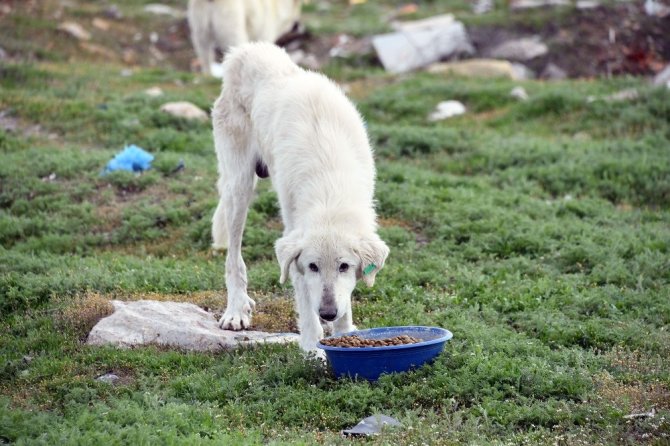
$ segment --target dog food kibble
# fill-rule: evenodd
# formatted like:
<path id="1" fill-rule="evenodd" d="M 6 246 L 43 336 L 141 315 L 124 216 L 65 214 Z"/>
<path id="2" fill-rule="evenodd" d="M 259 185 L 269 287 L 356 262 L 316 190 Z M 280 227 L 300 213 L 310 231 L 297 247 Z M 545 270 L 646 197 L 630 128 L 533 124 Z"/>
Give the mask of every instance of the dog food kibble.
<path id="1" fill-rule="evenodd" d="M 377 339 L 366 339 L 356 335 L 351 336 L 345 336 L 334 338 L 322 339 L 320 342 L 324 345 L 335 347 L 379 347 L 417 343 L 423 340 L 407 335 L 402 335 L 389 338 Z"/>

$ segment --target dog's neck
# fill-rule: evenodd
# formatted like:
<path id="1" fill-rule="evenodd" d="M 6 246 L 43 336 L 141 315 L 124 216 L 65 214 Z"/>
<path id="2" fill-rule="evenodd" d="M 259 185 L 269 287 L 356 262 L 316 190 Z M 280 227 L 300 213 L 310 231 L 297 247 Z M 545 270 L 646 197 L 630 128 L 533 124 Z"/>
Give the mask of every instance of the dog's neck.
<path id="1" fill-rule="evenodd" d="M 307 228 L 341 228 L 346 232 L 350 232 L 352 227 L 363 233 L 371 233 L 377 230 L 376 216 L 373 209 L 362 209 L 359 207 L 349 207 L 345 206 L 319 206 L 307 215 L 304 221 L 298 224 Z"/>

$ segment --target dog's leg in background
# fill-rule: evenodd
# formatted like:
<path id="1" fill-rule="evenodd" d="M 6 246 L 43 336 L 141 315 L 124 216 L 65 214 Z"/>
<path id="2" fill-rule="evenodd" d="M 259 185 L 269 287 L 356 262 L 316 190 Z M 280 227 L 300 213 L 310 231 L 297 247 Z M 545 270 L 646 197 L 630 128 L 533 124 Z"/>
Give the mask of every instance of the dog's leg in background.
<path id="1" fill-rule="evenodd" d="M 196 0 L 189 0 L 187 13 L 192 43 L 200 64 L 201 73 L 210 74 L 211 66 L 214 61 L 214 36 L 211 30 L 211 22 L 212 6 L 208 1 Z"/>
<path id="2" fill-rule="evenodd" d="M 214 61 L 215 51 L 213 45 L 206 36 L 199 36 L 193 33 L 192 38 L 195 51 L 200 64 L 200 68 L 202 73 L 207 75 L 211 74 L 211 68 Z"/>

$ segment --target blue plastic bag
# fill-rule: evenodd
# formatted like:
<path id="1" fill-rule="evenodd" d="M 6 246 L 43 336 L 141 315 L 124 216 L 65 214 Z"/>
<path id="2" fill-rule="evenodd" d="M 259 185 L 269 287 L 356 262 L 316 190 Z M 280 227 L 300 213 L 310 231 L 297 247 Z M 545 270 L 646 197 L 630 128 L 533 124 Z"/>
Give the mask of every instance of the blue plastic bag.
<path id="1" fill-rule="evenodd" d="M 119 170 L 122 170 L 136 172 L 141 172 L 151 168 L 151 163 L 154 158 L 154 156 L 136 145 L 128 145 L 111 160 L 107 164 L 103 173 L 103 174 Z"/>

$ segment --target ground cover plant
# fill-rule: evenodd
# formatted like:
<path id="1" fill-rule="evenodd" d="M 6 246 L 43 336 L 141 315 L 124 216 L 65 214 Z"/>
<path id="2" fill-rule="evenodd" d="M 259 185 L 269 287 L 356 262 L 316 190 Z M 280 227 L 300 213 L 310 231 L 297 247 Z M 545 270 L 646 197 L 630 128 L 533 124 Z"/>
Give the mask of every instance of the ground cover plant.
<path id="1" fill-rule="evenodd" d="M 378 162 L 377 200 L 382 235 L 392 252 L 373 289 L 357 288 L 354 300 L 355 323 L 360 327 L 415 324 L 448 327 L 455 336 L 435 363 L 409 374 L 385 376 L 377 383 L 334 379 L 319 361 L 304 359 L 297 347 L 270 346 L 209 354 L 150 348 L 123 350 L 87 346 L 82 342 L 93 323 L 110 312 L 109 299 L 155 299 L 193 302 L 218 313 L 225 307 L 223 259 L 210 253 L 210 219 L 216 204 L 214 152 L 209 124 L 184 121 L 162 114 L 158 107 L 169 100 L 188 100 L 207 110 L 218 93 L 220 82 L 187 71 L 188 63 L 126 66 L 121 58 L 105 62 L 57 32 L 54 13 L 87 23 L 108 8 L 107 2 L 78 2 L 63 9 L 59 2 L 9 2 L 11 12 L 0 19 L 0 45 L 13 55 L 0 66 L 0 444 L 315 444 L 668 444 L 670 435 L 670 92 L 633 77 L 522 83 L 530 98 L 520 102 L 509 96 L 513 81 L 468 79 L 418 73 L 397 77 L 384 74 L 379 67 L 334 61 L 323 68 L 347 88 L 366 119 Z M 275 195 L 262 181 L 248 219 L 244 242 L 251 293 L 258 303 L 255 326 L 275 330 L 295 330 L 289 287 L 280 286 L 272 244 L 282 231 Z M 346 30 L 357 35 L 388 29 L 378 18 L 398 4 L 388 1 L 353 7 L 334 1 L 332 18 L 309 5 L 315 34 Z M 124 19 L 114 22 L 116 36 L 177 26 L 183 22 L 143 13 L 142 2 L 118 1 Z M 100 176 L 105 163 L 126 144 L 139 145 L 155 154 L 154 168 L 143 174 L 116 173 Z M 405 426 L 375 438 L 354 440 L 342 437 L 339 431 L 376 412 L 396 416 Z M 464 116 L 433 124 L 426 118 L 439 101 L 460 99 L 469 109 Z M 470 20 L 465 2 L 426 2 L 425 16 L 449 6 Z M 612 102 L 602 98 L 630 87 L 639 91 L 635 99 Z M 109 371 L 121 377 L 114 385 L 95 380 Z M 113 46 L 115 36 L 96 31 L 96 39 Z M 143 92 L 156 85 L 166 93 L 157 99 Z M 625 417 L 654 410 L 653 417 Z"/>

